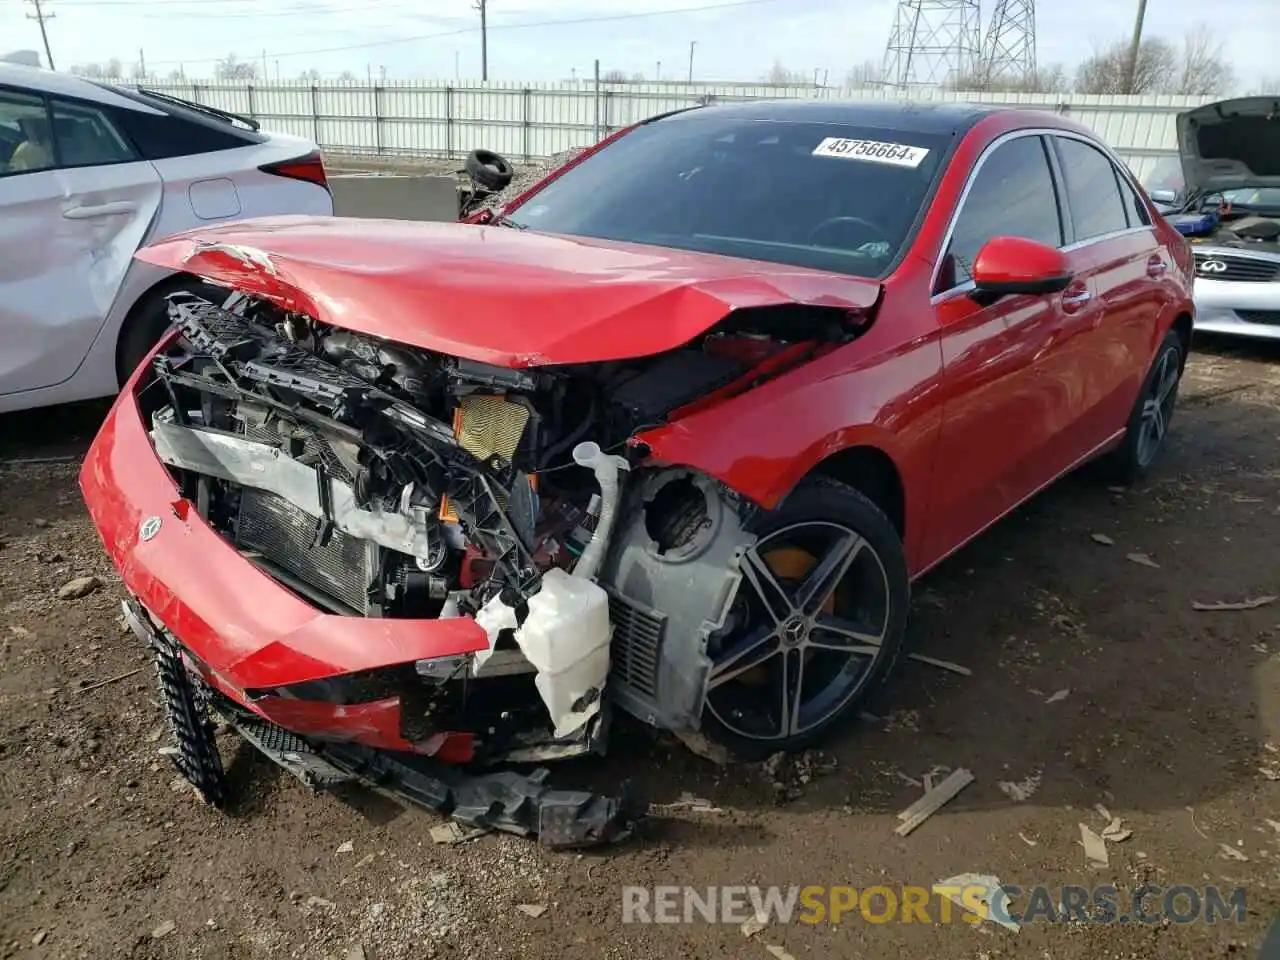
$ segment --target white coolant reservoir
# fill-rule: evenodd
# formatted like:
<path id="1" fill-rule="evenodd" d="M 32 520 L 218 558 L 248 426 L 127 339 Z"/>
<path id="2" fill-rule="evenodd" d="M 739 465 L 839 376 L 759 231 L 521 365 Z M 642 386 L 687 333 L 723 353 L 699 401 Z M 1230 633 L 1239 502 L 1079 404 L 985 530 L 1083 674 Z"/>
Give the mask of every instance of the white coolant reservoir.
<path id="1" fill-rule="evenodd" d="M 577 730 L 598 712 L 609 667 L 609 644 L 611 631 L 607 594 L 599 585 L 587 579 L 571 576 L 557 567 L 543 573 L 540 591 L 528 599 L 528 615 L 515 637 L 526 658 L 536 669 L 535 685 L 548 709 L 558 738 L 565 737 Z M 580 701 L 586 701 L 578 711 L 573 708 Z"/>

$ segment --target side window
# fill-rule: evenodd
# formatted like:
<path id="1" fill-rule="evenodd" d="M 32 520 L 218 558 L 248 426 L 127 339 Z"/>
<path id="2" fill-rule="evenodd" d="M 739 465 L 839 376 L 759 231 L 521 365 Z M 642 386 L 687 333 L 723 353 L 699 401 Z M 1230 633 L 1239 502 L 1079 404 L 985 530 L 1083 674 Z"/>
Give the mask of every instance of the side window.
<path id="1" fill-rule="evenodd" d="M 101 165 L 128 162 L 137 159 L 135 152 L 104 112 L 90 105 L 54 100 L 52 108 L 54 134 L 59 148 L 60 166 L 67 167 Z"/>
<path id="2" fill-rule="evenodd" d="M 1099 150 L 1084 141 L 1063 137 L 1056 137 L 1076 241 L 1083 241 L 1129 227 L 1130 213 L 1121 195 L 1116 172 L 1109 158 Z"/>
<path id="3" fill-rule="evenodd" d="M 45 170 L 55 166 L 55 155 L 50 122 L 45 103 L 42 98 L 6 91 L 0 91 L 0 176 Z"/>
<path id="4" fill-rule="evenodd" d="M 1151 221 L 1147 208 L 1120 169 L 1116 169 L 1115 171 L 1129 226 L 1136 227 L 1150 225 Z"/>
<path id="5" fill-rule="evenodd" d="M 1023 136 L 1004 143 L 986 157 L 972 183 L 954 227 L 951 241 L 944 258 L 937 292 L 970 281 L 973 262 L 980 248 L 994 236 L 1014 236 L 1037 241 L 1056 247 L 1063 245 L 1062 226 L 1054 184 L 1043 141 L 1039 136 Z"/>

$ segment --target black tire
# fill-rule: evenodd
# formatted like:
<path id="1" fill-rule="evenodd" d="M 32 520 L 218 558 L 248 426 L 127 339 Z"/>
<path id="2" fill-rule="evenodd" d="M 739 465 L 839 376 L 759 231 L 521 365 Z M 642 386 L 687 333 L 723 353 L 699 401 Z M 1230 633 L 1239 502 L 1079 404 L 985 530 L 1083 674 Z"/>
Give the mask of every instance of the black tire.
<path id="1" fill-rule="evenodd" d="M 495 152 L 477 149 L 470 152 L 465 161 L 465 171 L 476 184 L 492 192 L 501 191 L 509 185 L 514 175 L 514 168 L 508 160 Z"/>
<path id="2" fill-rule="evenodd" d="M 216 303 L 223 303 L 232 294 L 228 289 L 203 282 L 194 277 L 184 276 L 155 288 L 135 305 L 128 318 L 117 343 L 117 377 L 122 386 L 170 327 L 167 297 L 175 292 L 188 292 Z"/>
<path id="3" fill-rule="evenodd" d="M 1185 349 L 1183 341 L 1176 331 L 1170 330 L 1162 341 L 1133 406 L 1121 444 L 1101 461 L 1103 472 L 1110 481 L 1125 485 L 1136 482 L 1155 461 L 1163 448 L 1169 425 L 1176 407 L 1177 394 L 1185 362 Z M 1154 423 L 1151 404 L 1156 404 L 1160 410 L 1159 433 L 1153 440 Z"/>
<path id="4" fill-rule="evenodd" d="M 761 605 L 745 574 L 734 603 L 734 625 L 711 653 L 715 663 L 702 716 L 702 732 L 740 760 L 758 760 L 777 752 L 793 752 L 808 747 L 851 714 L 886 677 L 898 659 L 908 618 L 910 583 L 902 542 L 891 521 L 871 500 L 857 490 L 826 478 L 806 478 L 776 509 L 760 515 L 751 527 L 763 555 L 773 556 L 772 550 L 796 550 L 786 545 L 787 537 L 830 529 L 839 543 L 848 534 L 860 541 L 853 559 L 839 576 L 818 613 L 825 616 L 827 601 L 834 606 L 843 589 L 846 601 L 864 583 L 863 568 L 871 569 L 870 581 L 884 594 L 874 613 L 842 607 L 832 615 L 852 614 L 845 624 L 875 623 L 866 633 L 884 627 L 873 655 L 808 648 L 807 643 L 843 639 L 812 624 L 802 639 L 778 640 L 780 651 L 757 661 L 747 656 L 735 660 L 733 650 L 745 648 L 752 633 L 769 629 L 776 618 L 757 624 Z M 779 733 L 768 736 L 755 735 L 726 721 L 727 705 L 754 697 L 746 674 L 767 669 L 771 677 L 780 669 L 783 684 L 797 661 L 800 706 L 792 715 L 798 720 L 807 698 L 806 668 L 811 671 L 823 656 L 831 669 L 818 669 L 822 680 L 813 701 L 831 701 L 810 725 L 792 724 L 793 733 Z M 757 664 L 717 686 L 716 671 L 726 674 L 748 662 Z M 815 559 L 810 574 L 836 555 L 833 551 Z M 761 698 L 772 698 L 781 690 L 772 688 Z M 741 724 L 742 711 L 732 714 L 733 723 Z M 877 566 L 868 567 L 867 547 Z M 756 712 L 770 711 L 761 699 Z M 775 702 L 779 718 L 786 711 Z M 782 625 L 777 631 L 779 637 L 788 632 Z M 781 649 L 789 642 L 800 649 Z M 803 590 L 803 573 L 796 594 Z M 848 669 L 861 664 L 860 673 Z M 845 665 L 836 670 L 834 659 Z"/>

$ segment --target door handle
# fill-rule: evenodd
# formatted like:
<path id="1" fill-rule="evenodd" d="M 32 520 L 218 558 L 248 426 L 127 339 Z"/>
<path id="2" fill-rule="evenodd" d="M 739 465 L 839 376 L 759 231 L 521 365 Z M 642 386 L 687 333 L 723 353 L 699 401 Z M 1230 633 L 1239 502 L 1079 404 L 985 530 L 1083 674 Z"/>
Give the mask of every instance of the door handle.
<path id="1" fill-rule="evenodd" d="M 1168 265 L 1160 256 L 1153 256 L 1148 260 L 1147 267 L 1147 275 L 1152 278 L 1157 278 L 1163 275 L 1168 269 Z"/>
<path id="2" fill-rule="evenodd" d="M 102 204 L 71 207 L 64 210 L 63 217 L 70 220 L 81 220 L 112 216 L 128 215 L 137 212 L 139 206 L 133 201 L 115 201 Z"/>
<path id="3" fill-rule="evenodd" d="M 1068 294 L 1064 294 L 1061 299 L 1061 304 L 1065 313 L 1075 313 L 1092 299 L 1092 295 L 1090 291 L 1086 290 L 1081 290 Z"/>

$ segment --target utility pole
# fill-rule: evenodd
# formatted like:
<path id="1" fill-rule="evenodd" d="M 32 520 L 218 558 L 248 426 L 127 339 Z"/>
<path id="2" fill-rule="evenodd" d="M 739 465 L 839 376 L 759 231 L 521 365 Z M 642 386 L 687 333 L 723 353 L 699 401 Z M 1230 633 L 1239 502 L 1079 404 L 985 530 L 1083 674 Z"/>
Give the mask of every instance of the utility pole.
<path id="1" fill-rule="evenodd" d="M 1126 66 L 1126 76 L 1124 89 L 1126 94 L 1133 94 L 1141 39 L 1144 23 L 1147 0 L 1138 0 L 1137 14 Z"/>
<path id="2" fill-rule="evenodd" d="M 481 77 L 482 81 L 488 81 L 487 58 L 487 0 L 477 0 L 476 8 L 480 14 L 481 34 Z"/>
<path id="3" fill-rule="evenodd" d="M 694 53 L 697 42 L 696 40 L 690 42 L 689 55 L 688 80 L 689 84 L 693 82 L 693 75 Z"/>
<path id="4" fill-rule="evenodd" d="M 661 79 L 661 59 L 656 62 L 655 80 L 660 81 Z"/>
<path id="5" fill-rule="evenodd" d="M 268 76 L 267 53 L 265 47 L 262 51 L 261 61 L 262 65 L 262 82 L 268 82 Z"/>
<path id="6" fill-rule="evenodd" d="M 140 79 L 146 79 L 147 75 L 144 49 L 140 46 L 139 51 L 138 71 Z"/>
<path id="7" fill-rule="evenodd" d="M 42 7 L 42 0 L 29 0 L 34 4 L 35 14 L 27 14 L 27 19 L 32 19 L 38 22 L 45 50 L 50 71 L 56 69 L 52 55 L 47 32 L 46 22 L 55 17 L 54 13 L 46 13 Z"/>

